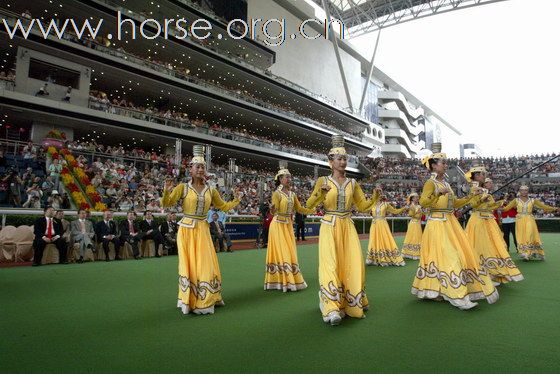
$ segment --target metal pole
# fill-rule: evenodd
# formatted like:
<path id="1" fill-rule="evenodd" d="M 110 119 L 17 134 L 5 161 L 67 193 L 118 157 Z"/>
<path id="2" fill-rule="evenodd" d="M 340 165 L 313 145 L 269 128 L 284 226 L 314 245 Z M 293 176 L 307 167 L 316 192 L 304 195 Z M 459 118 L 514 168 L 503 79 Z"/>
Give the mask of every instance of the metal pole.
<path id="1" fill-rule="evenodd" d="M 332 40 L 338 65 L 343 83 L 344 88 L 350 110 L 354 112 L 351 98 L 348 85 L 344 71 L 342 63 L 338 46 L 338 43 L 336 35 L 329 33 L 329 26 L 331 18 L 329 9 L 328 8 L 326 0 L 322 0 L 323 8 L 326 14 L 325 26 L 325 30 L 327 33 L 327 35 L 330 39 L 332 36 Z M 339 22 L 343 22 L 340 19 Z"/>
<path id="2" fill-rule="evenodd" d="M 369 87 L 370 82 L 374 67 L 374 63 L 381 32 L 381 29 L 379 29 L 371 61 L 370 62 L 369 70 L 367 75 L 360 103 L 359 109 L 359 113 L 361 113 L 363 108 L 368 87 Z"/>

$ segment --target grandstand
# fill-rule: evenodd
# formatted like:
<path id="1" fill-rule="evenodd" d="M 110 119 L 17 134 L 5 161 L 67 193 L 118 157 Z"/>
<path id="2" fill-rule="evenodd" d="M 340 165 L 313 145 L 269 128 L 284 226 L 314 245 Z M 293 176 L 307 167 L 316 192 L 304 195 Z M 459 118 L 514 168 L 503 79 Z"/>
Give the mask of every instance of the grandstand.
<path id="1" fill-rule="evenodd" d="M 449 156 L 449 180 L 459 196 L 469 191 L 461 171 L 482 163 L 489 169 L 499 198 L 515 194 L 521 184 L 528 185 L 532 196 L 549 205 L 560 206 L 560 160 L 555 153 L 510 157 L 458 157 L 466 149 L 475 149 L 475 144 L 466 144 L 460 130 L 337 35 L 310 41 L 299 37 L 271 47 L 271 38 L 257 27 L 254 39 L 235 26 L 227 36 L 231 19 L 286 19 L 286 36 L 296 32 L 302 19 L 316 20 L 308 26 L 318 34 L 323 30 L 317 9 L 348 24 L 350 37 L 429 15 L 497 1 L 477 1 L 193 0 L 53 0 L 25 1 L 7 0 L 0 4 L 0 17 L 7 27 L 0 27 L 0 243 L 1 330 L 14 339 L 0 343 L 5 372 L 182 370 L 203 371 L 354 371 L 371 369 L 374 364 L 384 371 L 504 370 L 558 370 L 556 335 L 548 332 L 558 302 L 538 280 L 502 290 L 509 313 L 487 306 L 465 318 L 437 305 L 422 305 L 408 295 L 415 266 L 381 272 L 368 270 L 368 291 L 374 295 L 371 312 L 366 321 L 352 321 L 339 336 L 307 322 L 316 316 L 317 261 L 316 239 L 323 208 L 307 219 L 309 241 L 298 248 L 310 289 L 285 302 L 261 291 L 264 256 L 262 232 L 279 163 L 284 161 L 292 173 L 294 190 L 302 202 L 311 196 L 317 177 L 331 173 L 327 154 L 333 135 L 343 135 L 348 156 L 347 174 L 358 181 L 369 198 L 378 185 L 389 203 L 402 208 L 410 192 L 420 192 L 429 174 L 419 159 L 440 142 Z M 225 279 L 227 311 L 210 318 L 180 319 L 166 303 L 175 298 L 177 257 L 105 264 L 101 260 L 134 258 L 127 244 L 105 257 L 98 242 L 85 258 L 90 264 L 31 268 L 34 220 L 49 206 L 65 212 L 68 222 L 83 208 L 94 222 L 102 222 L 103 211 L 113 211 L 119 223 L 130 212 L 154 212 L 159 224 L 175 209 L 163 209 L 161 201 L 166 180 L 187 181 L 195 144 L 205 144 L 209 183 L 230 199 L 233 186 L 242 193 L 241 203 L 226 215 L 236 254 L 219 256 Z M 169 37 L 133 38 L 144 21 L 171 17 L 192 21 L 204 17 L 218 33 L 205 40 L 181 37 L 178 27 L 169 28 Z M 526 264 L 521 268 L 528 278 L 554 283 L 559 238 L 556 216 L 536 211 L 538 224 L 552 253 L 541 271 Z M 76 30 L 47 36 L 37 27 L 10 36 L 10 28 L 29 26 L 33 20 L 60 22 L 72 18 L 76 23 L 104 21 L 103 34 L 78 36 Z M 370 213 L 351 212 L 362 241 L 369 234 Z M 405 213 L 388 219 L 400 245 L 409 218 Z M 168 247 L 156 248 L 144 239 L 140 257 L 171 254 Z M 432 367 L 424 362 L 433 350 L 449 349 L 449 354 Z M 541 358 L 532 366 L 514 352 L 522 344 L 527 355 Z M 44 264 L 60 262 L 51 245 L 42 260 Z M 71 263 L 79 262 L 78 245 L 69 239 Z M 525 315 L 540 315 L 544 325 L 528 332 L 534 327 Z M 449 334 L 457 329 L 464 333 L 464 341 L 448 342 Z M 501 346 L 495 357 L 476 360 L 489 349 Z M 119 16 L 126 20 L 122 40 L 117 40 Z M 24 347 L 37 347 L 44 347 L 26 357 Z M 495 330 L 482 347 L 479 338 Z M 440 322 L 435 333 L 426 321 Z M 156 35 L 158 29 L 148 24 L 148 35 Z M 380 300 L 391 300 L 386 310 Z"/>

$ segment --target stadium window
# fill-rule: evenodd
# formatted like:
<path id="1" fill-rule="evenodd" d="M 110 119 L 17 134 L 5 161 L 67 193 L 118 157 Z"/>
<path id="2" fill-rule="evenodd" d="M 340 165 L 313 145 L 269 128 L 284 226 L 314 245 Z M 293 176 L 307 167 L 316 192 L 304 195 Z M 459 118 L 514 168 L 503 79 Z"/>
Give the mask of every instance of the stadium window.
<path id="1" fill-rule="evenodd" d="M 79 89 L 80 76 L 80 72 L 65 68 L 57 65 L 31 58 L 30 62 L 29 73 L 29 78 L 31 78 L 50 83 L 67 87 L 69 86 L 75 89 Z"/>

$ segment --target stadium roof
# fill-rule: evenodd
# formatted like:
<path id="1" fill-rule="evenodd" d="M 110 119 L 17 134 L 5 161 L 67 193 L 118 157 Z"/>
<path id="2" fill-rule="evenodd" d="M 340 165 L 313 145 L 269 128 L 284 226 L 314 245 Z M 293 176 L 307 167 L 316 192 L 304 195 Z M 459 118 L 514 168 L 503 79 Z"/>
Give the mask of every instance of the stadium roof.
<path id="1" fill-rule="evenodd" d="M 506 0 L 312 0 L 323 8 L 323 2 L 326 1 L 331 17 L 343 21 L 346 27 L 349 37 L 356 37 L 379 29 L 388 27 L 397 24 L 442 13 L 481 5 L 504 1 Z"/>

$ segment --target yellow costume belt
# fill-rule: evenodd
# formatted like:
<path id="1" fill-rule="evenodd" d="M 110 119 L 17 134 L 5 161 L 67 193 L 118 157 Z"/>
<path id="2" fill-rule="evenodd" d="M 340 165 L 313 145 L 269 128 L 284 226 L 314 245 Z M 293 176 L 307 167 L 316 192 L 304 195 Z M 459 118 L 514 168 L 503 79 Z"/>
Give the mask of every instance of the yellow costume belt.
<path id="1" fill-rule="evenodd" d="M 526 216 L 533 217 L 533 214 L 531 213 L 517 213 L 517 216 Z"/>
<path id="2" fill-rule="evenodd" d="M 420 220 L 415 218 L 414 218 L 410 220 L 410 223 L 420 223 Z"/>
<path id="3" fill-rule="evenodd" d="M 274 216 L 274 221 L 279 223 L 286 224 L 290 224 L 291 222 L 291 214 L 285 213 L 276 213 Z"/>
<path id="4" fill-rule="evenodd" d="M 495 218 L 491 210 L 475 210 L 475 213 L 482 219 L 493 219 Z"/>
<path id="5" fill-rule="evenodd" d="M 207 216 L 200 216 L 196 215 L 184 214 L 184 217 L 179 221 L 178 225 L 181 227 L 188 228 L 190 229 L 195 227 L 197 222 L 200 221 L 206 221 Z"/>
<path id="6" fill-rule="evenodd" d="M 337 219 L 346 219 L 351 217 L 351 212 L 349 211 L 326 211 L 325 214 L 321 220 L 321 223 L 329 225 L 334 226 Z"/>
<path id="7" fill-rule="evenodd" d="M 447 216 L 448 214 L 452 214 L 454 210 L 452 209 L 432 209 L 429 214 L 427 218 L 428 220 L 445 221 L 447 220 Z"/>

